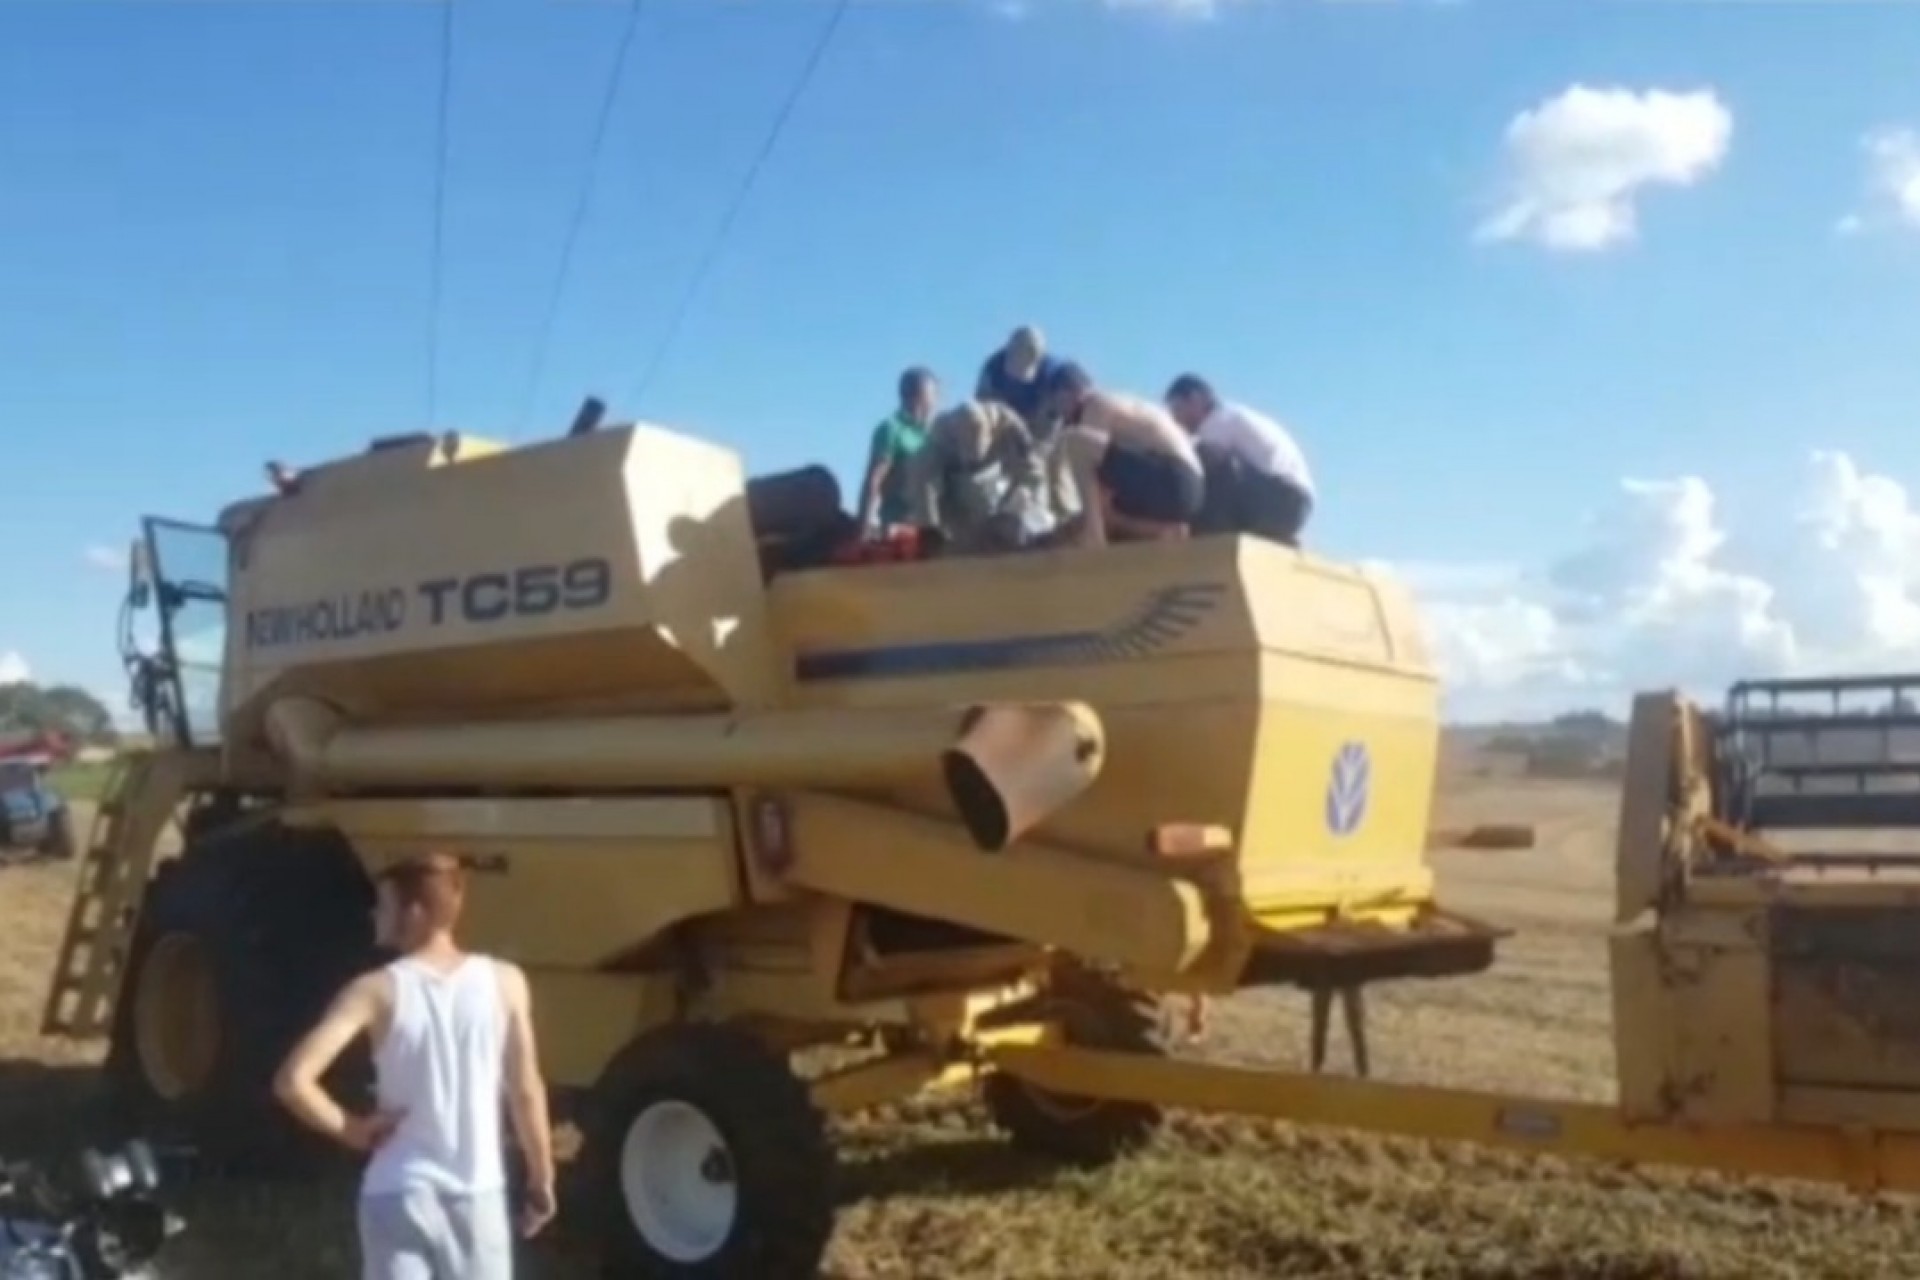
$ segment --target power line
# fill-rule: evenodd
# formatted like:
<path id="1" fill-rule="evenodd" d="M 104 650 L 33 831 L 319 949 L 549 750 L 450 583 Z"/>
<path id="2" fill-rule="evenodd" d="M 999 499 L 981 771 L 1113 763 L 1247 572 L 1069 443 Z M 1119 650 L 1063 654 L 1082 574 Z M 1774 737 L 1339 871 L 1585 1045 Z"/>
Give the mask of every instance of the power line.
<path id="1" fill-rule="evenodd" d="M 689 283 L 673 313 L 666 333 L 646 365 L 637 386 L 633 402 L 639 404 L 677 337 L 706 276 L 714 264 L 764 165 L 774 150 L 798 102 L 810 83 L 850 6 L 850 0 L 838 0 L 760 148 L 709 242 Z"/>
<path id="2" fill-rule="evenodd" d="M 432 430 L 436 425 L 438 405 L 439 328 L 442 292 L 444 228 L 449 147 L 449 118 L 454 0 L 442 0 L 435 174 L 429 296 L 427 371 L 427 428 Z"/>
<path id="3" fill-rule="evenodd" d="M 549 343 L 563 296 L 575 245 L 590 207 L 601 154 L 640 14 L 646 0 L 631 0 L 617 50 L 604 89 L 590 144 L 587 167 L 575 207 L 563 239 L 560 258 L 543 320 L 537 332 L 535 351 L 514 434 L 519 435 L 532 411 L 532 405 L 544 367 Z"/>

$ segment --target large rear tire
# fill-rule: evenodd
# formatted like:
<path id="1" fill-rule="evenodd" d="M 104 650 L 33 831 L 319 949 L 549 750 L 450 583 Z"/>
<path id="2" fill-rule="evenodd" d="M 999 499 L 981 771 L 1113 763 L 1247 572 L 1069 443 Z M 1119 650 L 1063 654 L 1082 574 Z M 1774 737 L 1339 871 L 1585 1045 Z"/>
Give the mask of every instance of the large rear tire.
<path id="1" fill-rule="evenodd" d="M 823 1117 L 784 1057 L 747 1032 L 712 1024 L 681 1024 L 643 1033 L 609 1066 L 589 1104 L 581 1157 L 583 1185 L 607 1280 L 805 1280 L 818 1274 L 837 1211 L 835 1161 Z"/>
<path id="2" fill-rule="evenodd" d="M 983 1100 L 993 1121 L 1019 1149 L 1079 1166 L 1099 1166 L 1121 1158 L 1149 1142 L 1162 1124 L 1163 1112 L 1155 1106 L 1062 1096 L 1036 1087 L 1006 1073 L 994 1073 L 983 1082 Z M 1152 996 L 1123 987 L 1101 973 L 1074 962 L 1063 962 L 1055 967 L 1046 990 L 1034 1001 L 1034 1013 L 1058 1023 L 1065 1043 L 1073 1047 L 1162 1056 L 1166 1053 L 1157 1001 Z"/>
<path id="3" fill-rule="evenodd" d="M 116 1010 L 105 1072 L 120 1126 L 162 1144 L 186 1146 L 218 1170 L 261 1177 L 336 1167 L 345 1154 L 299 1125 L 272 1095 L 272 1079 L 285 1055 L 318 1017 L 339 987 L 375 959 L 371 923 L 372 889 L 349 849 L 336 835 L 265 826 L 211 834 L 161 866 L 146 892 Z M 355 1045 L 327 1081 L 350 1104 L 364 1101 L 372 1071 L 364 1045 Z"/>

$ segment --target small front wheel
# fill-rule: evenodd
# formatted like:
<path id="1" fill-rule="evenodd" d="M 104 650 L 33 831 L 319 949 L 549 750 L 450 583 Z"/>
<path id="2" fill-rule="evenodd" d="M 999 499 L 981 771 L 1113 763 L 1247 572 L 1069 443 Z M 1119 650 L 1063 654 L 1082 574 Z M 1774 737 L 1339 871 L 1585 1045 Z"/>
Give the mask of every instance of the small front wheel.
<path id="1" fill-rule="evenodd" d="M 835 1160 L 822 1115 L 784 1057 L 747 1032 L 720 1025 L 682 1024 L 644 1033 L 617 1058 L 598 1085 L 588 1118 L 582 1160 L 607 1280 L 804 1280 L 817 1274 L 833 1229 L 835 1210 Z"/>

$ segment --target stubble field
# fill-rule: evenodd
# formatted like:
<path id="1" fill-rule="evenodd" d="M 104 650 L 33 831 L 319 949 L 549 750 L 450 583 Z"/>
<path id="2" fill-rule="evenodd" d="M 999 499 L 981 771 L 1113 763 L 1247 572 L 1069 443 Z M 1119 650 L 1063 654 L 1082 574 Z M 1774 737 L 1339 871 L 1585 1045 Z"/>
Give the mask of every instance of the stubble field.
<path id="1" fill-rule="evenodd" d="M 1177 1117 L 1154 1149 L 1103 1173 L 1065 1173 L 1015 1157 L 964 1102 L 842 1124 L 845 1200 L 827 1274 L 847 1280 L 946 1276 L 961 1280 L 1165 1280 L 1169 1277 L 1376 1277 L 1382 1280 L 1493 1280 L 1512 1277 L 1892 1280 L 1920 1275 L 1920 1213 L 1907 1201 L 1864 1201 L 1833 1191 L 1646 1172 L 1198 1117 Z M 1539 826 L 1540 846 L 1526 852 L 1447 852 L 1438 862 L 1448 904 L 1518 930 L 1491 973 L 1461 982 L 1393 984 L 1372 996 L 1374 1072 L 1385 1077 L 1609 1101 L 1613 1068 L 1604 939 L 1610 895 L 1614 793 L 1607 784 L 1578 782 L 1479 783 L 1462 777 L 1447 787 L 1439 822 L 1526 821 Z M 37 1009 L 67 902 L 72 869 L 33 864 L 0 869 L 0 1152 L 56 1150 L 83 1129 L 91 1112 L 95 1052 L 38 1040 Z M 178 1280 L 318 1279 L 356 1275 L 350 1189 L 204 1184 L 183 1191 L 190 1226 L 165 1274 Z M 1261 994 L 1216 1007 L 1205 1052 L 1240 1062 L 1305 1063 L 1305 997 Z M 528 1251 L 522 1274 L 549 1280 L 585 1280 L 591 1272 L 558 1241 Z"/>

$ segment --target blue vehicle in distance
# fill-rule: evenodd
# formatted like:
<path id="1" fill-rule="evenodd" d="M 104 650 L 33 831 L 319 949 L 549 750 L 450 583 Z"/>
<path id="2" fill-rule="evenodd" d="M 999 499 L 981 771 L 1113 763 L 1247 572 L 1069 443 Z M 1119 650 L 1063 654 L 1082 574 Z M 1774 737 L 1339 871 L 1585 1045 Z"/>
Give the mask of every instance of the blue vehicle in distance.
<path id="1" fill-rule="evenodd" d="M 49 783 L 46 764 L 36 761 L 0 760 L 0 850 L 30 849 L 47 858 L 66 860 L 76 853 L 70 808 L 65 799 Z"/>

